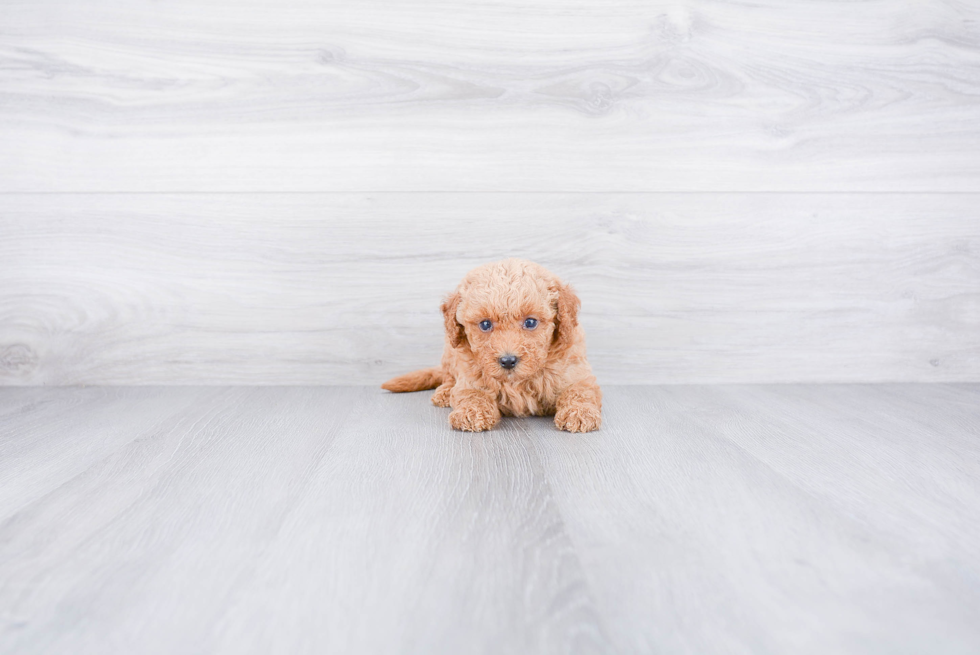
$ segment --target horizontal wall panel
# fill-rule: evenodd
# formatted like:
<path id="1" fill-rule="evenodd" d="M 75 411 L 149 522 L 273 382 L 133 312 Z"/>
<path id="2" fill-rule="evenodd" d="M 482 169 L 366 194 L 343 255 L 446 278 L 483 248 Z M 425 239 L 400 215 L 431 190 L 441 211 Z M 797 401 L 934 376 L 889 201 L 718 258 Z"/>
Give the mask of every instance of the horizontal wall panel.
<path id="1" fill-rule="evenodd" d="M 0 192 L 5 191 L 248 191 L 536 191 L 977 191 L 980 171 L 980 4 L 967 2 L 747 2 L 610 0 L 601 2 L 361 2 L 190 2 L 31 0 L 5 3 L 0 28 Z"/>
<path id="2" fill-rule="evenodd" d="M 443 343 L 439 301 L 473 265 L 510 256 L 531 258 L 553 269 L 579 289 L 591 360 L 601 380 L 608 383 L 945 381 L 980 381 L 980 195 L 962 194 L 411 194 L 13 194 L 0 205 L 0 384 L 376 384 L 397 373 L 437 363 Z"/>

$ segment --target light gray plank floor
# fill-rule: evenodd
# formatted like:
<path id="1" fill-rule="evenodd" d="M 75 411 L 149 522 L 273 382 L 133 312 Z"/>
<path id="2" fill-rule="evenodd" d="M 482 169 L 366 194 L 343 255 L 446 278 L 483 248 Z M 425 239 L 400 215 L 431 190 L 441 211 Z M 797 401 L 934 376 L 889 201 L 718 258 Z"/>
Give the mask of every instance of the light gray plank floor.
<path id="1" fill-rule="evenodd" d="M 447 428 L 446 411 L 428 405 L 428 393 L 391 395 L 372 388 L 313 387 L 9 388 L 0 390 L 0 653 L 534 653 L 543 652 L 696 653 L 976 653 L 980 646 L 980 385 L 615 386 L 606 390 L 605 424 L 598 434 L 557 433 L 548 419 L 507 419 L 490 434 L 461 434 Z"/>

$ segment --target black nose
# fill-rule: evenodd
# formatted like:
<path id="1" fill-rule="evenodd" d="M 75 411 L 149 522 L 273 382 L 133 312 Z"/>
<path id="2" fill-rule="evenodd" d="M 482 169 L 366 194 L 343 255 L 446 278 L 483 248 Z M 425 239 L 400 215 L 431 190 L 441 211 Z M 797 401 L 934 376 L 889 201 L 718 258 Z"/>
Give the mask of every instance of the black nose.
<path id="1" fill-rule="evenodd" d="M 505 355 L 498 358 L 498 361 L 501 367 L 505 369 L 513 369 L 517 365 L 518 361 L 518 357 L 511 355 Z"/>

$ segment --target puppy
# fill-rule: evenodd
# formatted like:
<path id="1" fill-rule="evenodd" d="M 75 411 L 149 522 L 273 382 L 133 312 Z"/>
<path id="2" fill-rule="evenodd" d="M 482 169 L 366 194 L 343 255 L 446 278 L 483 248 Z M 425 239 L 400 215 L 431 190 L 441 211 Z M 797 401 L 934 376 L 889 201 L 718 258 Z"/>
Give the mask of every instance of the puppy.
<path id="1" fill-rule="evenodd" d="M 472 269 L 442 305 L 446 328 L 445 346 L 440 367 L 421 370 L 391 379 L 381 387 L 395 393 L 436 388 L 432 401 L 437 406 L 453 408 L 448 419 L 454 429 L 477 432 L 492 429 L 503 416 L 554 415 L 557 428 L 572 432 L 588 432 L 601 427 L 601 392 L 587 360 L 583 330 L 576 320 L 580 301 L 571 288 L 543 267 L 529 261 L 510 259 Z"/>

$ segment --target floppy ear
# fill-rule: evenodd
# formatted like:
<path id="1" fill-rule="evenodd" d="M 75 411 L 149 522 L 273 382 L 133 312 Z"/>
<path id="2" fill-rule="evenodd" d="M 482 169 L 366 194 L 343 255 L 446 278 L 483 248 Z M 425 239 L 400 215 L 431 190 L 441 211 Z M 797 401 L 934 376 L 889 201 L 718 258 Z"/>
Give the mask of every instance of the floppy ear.
<path id="1" fill-rule="evenodd" d="M 551 348 L 553 353 L 562 354 L 573 344 L 580 300 L 571 287 L 572 286 L 559 284 L 557 288 L 556 305 L 556 315 L 555 319 L 557 326 L 554 334 Z"/>
<path id="2" fill-rule="evenodd" d="M 464 327 L 456 320 L 456 314 L 461 298 L 460 292 L 456 291 L 451 294 L 446 298 L 441 307 L 444 317 L 446 333 L 451 347 L 458 348 L 466 344 L 466 337 Z"/>

